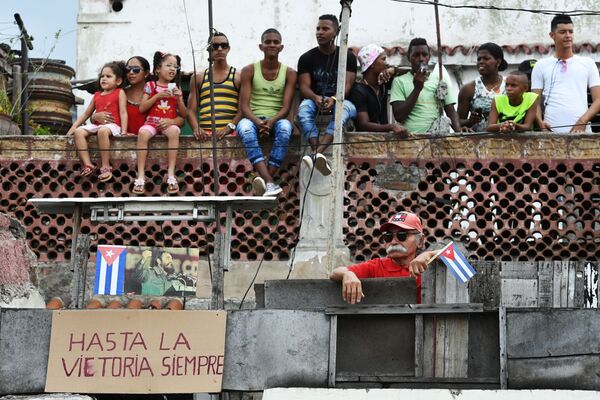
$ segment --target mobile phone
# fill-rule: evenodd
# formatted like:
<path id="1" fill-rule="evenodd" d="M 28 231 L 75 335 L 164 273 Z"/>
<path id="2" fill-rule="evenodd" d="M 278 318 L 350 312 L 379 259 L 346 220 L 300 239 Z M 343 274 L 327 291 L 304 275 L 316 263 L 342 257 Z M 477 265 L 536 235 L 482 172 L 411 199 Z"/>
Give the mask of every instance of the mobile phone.
<path id="1" fill-rule="evenodd" d="M 173 91 L 177 86 L 176 87 L 176 83 L 175 83 L 171 82 L 173 83 L 168 83 L 168 85 L 167 86 L 169 91 Z"/>

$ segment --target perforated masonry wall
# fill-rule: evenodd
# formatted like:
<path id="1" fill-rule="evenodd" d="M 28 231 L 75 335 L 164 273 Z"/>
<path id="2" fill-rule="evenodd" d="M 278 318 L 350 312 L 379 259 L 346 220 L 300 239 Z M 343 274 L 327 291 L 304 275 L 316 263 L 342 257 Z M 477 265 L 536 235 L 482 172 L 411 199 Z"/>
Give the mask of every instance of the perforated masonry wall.
<path id="1" fill-rule="evenodd" d="M 462 151 L 462 157 L 438 155 L 439 149 L 424 141 L 352 145 L 347 148 L 344 212 L 344 232 L 347 244 L 357 261 L 385 255 L 380 242 L 379 223 L 397 211 L 410 210 L 418 213 L 423 220 L 428 243 L 454 241 L 463 243 L 472 259 L 513 261 L 560 259 L 587 260 L 600 259 L 600 159 L 597 137 L 575 138 L 526 137 L 477 140 L 459 139 L 445 143 L 456 153 Z M 60 138 L 44 140 L 31 139 L 0 140 L 0 211 L 14 216 L 26 225 L 29 244 L 41 262 L 70 260 L 72 222 L 69 216 L 40 215 L 26 200 L 32 197 L 73 197 L 130 196 L 135 173 L 135 161 L 127 140 L 117 151 L 113 160 L 114 180 L 101 184 L 95 177 L 81 178 L 78 174 L 80 165 L 71 147 Z M 268 260 L 288 260 L 297 240 L 299 225 L 298 149 L 291 149 L 278 178 L 284 190 L 275 211 L 236 213 L 233 220 L 232 259 L 239 260 Z M 94 259 L 97 243 L 175 247 L 199 246 L 202 254 L 213 251 L 214 232 L 202 222 L 151 222 L 142 223 L 95 224 L 83 223 L 82 232 L 91 234 L 90 256 Z M 180 195 L 212 195 L 212 159 L 201 159 L 192 147 L 198 142 L 183 141 L 177 172 L 180 184 Z M 251 168 L 239 149 L 226 153 L 219 162 L 220 183 L 219 195 L 251 195 Z M 151 168 L 147 173 L 146 195 L 162 195 L 166 193 L 164 165 L 149 161 Z M 349 140 L 366 140 L 371 137 L 364 133 Z M 8 152 L 16 148 L 26 148 L 29 153 Z M 523 154 L 535 152 L 535 159 L 529 159 Z M 562 158 L 552 162 L 553 153 Z"/>
<path id="2" fill-rule="evenodd" d="M 428 243 L 453 241 L 463 243 L 473 259 L 516 261 L 562 259 L 600 259 L 600 162 L 578 162 L 574 161 L 554 162 L 512 160 L 508 161 L 469 160 L 460 162 L 453 160 L 419 161 L 405 160 L 402 167 L 393 169 L 393 161 L 384 163 L 380 160 L 355 159 L 347 164 L 345 232 L 351 251 L 357 260 L 367 260 L 376 255 L 385 257 L 385 250 L 380 243 L 378 228 L 382 220 L 401 210 L 411 210 L 419 214 L 423 221 Z M 402 176 L 395 181 L 388 176 L 390 172 L 399 170 Z M 415 184 L 415 190 L 405 190 L 409 180 Z M 392 186 L 403 190 L 391 190 L 381 186 Z"/>
<path id="3" fill-rule="evenodd" d="M 71 256 L 72 221 L 70 216 L 38 214 L 34 206 L 26 203 L 30 197 L 131 197 L 131 186 L 136 175 L 134 163 L 113 161 L 113 180 L 106 183 L 99 182 L 96 177 L 84 178 L 79 176 L 80 162 L 62 161 L 28 161 L 4 163 L 0 169 L 0 183 L 2 190 L 0 210 L 16 217 L 26 225 L 29 244 L 41 262 L 69 260 Z M 231 253 L 233 259 L 254 260 L 263 256 L 265 260 L 288 260 L 292 245 L 296 239 L 298 226 L 297 219 L 299 203 L 297 163 L 286 163 L 280 171 L 279 177 L 283 191 L 279 198 L 279 206 L 275 212 L 247 212 L 234 214 Z M 82 225 L 81 232 L 91 234 L 90 256 L 95 257 L 96 245 L 100 243 L 170 247 L 199 247 L 202 255 L 213 251 L 214 229 L 201 222 L 188 221 L 178 222 L 148 222 L 108 224 L 92 224 L 86 221 Z M 181 196 L 214 195 L 212 188 L 212 159 L 204 159 L 202 165 L 199 160 L 179 162 L 178 176 Z M 223 160 L 219 165 L 219 195 L 251 195 L 251 167 L 246 160 Z M 166 194 L 166 170 L 156 164 L 146 174 L 146 195 L 160 196 Z"/>

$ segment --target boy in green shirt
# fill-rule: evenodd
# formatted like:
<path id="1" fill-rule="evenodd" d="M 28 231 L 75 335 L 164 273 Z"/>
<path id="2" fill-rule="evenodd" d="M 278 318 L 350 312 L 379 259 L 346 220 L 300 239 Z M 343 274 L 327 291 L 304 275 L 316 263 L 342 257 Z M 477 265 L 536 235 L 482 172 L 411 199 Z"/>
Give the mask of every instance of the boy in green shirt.
<path id="1" fill-rule="evenodd" d="M 527 131 L 532 129 L 533 122 L 535 121 L 537 109 L 539 104 L 539 99 L 537 93 L 528 92 L 529 82 L 526 74 L 520 71 L 513 71 L 506 77 L 506 94 L 497 96 L 493 99 L 489 116 L 489 122 L 487 131 L 505 133 L 519 131 Z"/>

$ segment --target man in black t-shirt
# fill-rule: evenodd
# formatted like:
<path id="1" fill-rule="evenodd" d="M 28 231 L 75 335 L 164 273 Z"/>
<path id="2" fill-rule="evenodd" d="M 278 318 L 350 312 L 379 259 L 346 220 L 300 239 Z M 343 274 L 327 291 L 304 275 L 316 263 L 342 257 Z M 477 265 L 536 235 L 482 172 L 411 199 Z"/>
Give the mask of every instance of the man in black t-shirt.
<path id="1" fill-rule="evenodd" d="M 389 85 L 393 77 L 400 72 L 397 68 L 389 67 L 386 63 L 386 55 L 383 48 L 373 44 L 362 47 L 358 54 L 358 59 L 361 67 L 362 77 L 362 81 L 354 83 L 348 99 L 355 105 L 357 111 L 356 124 L 358 130 L 369 132 L 392 132 L 400 135 L 404 137 L 408 136 L 408 130 L 401 125 L 389 123 L 387 101 Z"/>
<path id="2" fill-rule="evenodd" d="M 303 157 L 303 162 L 310 170 L 313 166 L 324 175 L 331 175 L 331 169 L 325 156 L 322 154 L 333 140 L 334 128 L 334 118 L 332 114 L 330 122 L 326 129 L 325 135 L 320 136 L 315 123 L 315 117 L 318 111 L 329 113 L 334 110 L 337 79 L 337 72 L 339 53 L 339 47 L 335 45 L 335 38 L 339 31 L 339 22 L 334 15 L 327 14 L 319 17 L 316 32 L 318 46 L 308 51 L 301 56 L 298 62 L 298 77 L 300 92 L 303 99 L 298 109 L 298 120 L 303 134 L 310 145 L 313 154 Z M 349 51 L 347 55 L 347 72 L 345 82 L 345 97 L 347 97 L 356 77 L 357 65 L 356 57 Z M 355 117 L 356 109 L 350 101 L 344 100 L 342 124 Z"/>

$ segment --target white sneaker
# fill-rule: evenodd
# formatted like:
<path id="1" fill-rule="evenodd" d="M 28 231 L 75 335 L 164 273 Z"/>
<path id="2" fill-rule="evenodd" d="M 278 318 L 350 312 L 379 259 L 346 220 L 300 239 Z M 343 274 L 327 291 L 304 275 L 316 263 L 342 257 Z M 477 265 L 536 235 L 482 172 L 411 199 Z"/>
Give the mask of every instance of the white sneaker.
<path id="1" fill-rule="evenodd" d="M 255 177 L 252 183 L 253 191 L 254 195 L 257 196 L 263 196 L 265 193 L 267 189 L 264 179 L 258 176 L 256 177 Z"/>
<path id="2" fill-rule="evenodd" d="M 302 159 L 302 163 L 303 163 L 306 169 L 311 170 L 313 169 L 313 155 L 305 155 Z"/>
<path id="3" fill-rule="evenodd" d="M 266 184 L 266 190 L 264 194 L 263 193 L 263 197 L 276 196 L 282 192 L 282 188 L 278 185 L 270 182 Z"/>
<path id="4" fill-rule="evenodd" d="M 331 174 L 332 172 L 331 168 L 328 161 L 324 155 L 320 153 L 315 154 L 315 159 L 314 163 L 315 167 L 323 176 L 327 176 Z"/>

